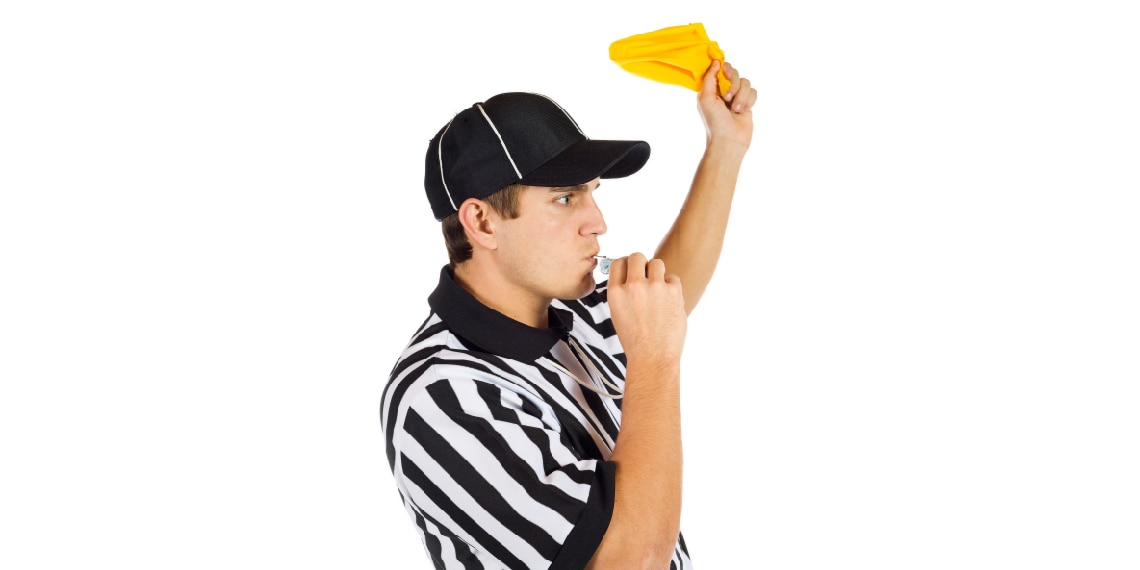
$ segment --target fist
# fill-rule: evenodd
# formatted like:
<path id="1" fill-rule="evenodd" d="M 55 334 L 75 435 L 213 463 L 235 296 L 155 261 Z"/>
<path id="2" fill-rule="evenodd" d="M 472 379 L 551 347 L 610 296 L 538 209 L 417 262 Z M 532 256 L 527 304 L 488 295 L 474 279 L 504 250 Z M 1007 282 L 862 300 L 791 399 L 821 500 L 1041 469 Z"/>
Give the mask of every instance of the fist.
<path id="1" fill-rule="evenodd" d="M 647 260 L 643 254 L 635 253 L 627 257 L 616 259 L 611 263 L 608 290 L 608 296 L 613 324 L 629 360 L 648 360 L 666 363 L 679 363 L 687 327 L 687 320 L 680 278 L 675 275 L 667 275 L 664 263 L 661 259 Z"/>

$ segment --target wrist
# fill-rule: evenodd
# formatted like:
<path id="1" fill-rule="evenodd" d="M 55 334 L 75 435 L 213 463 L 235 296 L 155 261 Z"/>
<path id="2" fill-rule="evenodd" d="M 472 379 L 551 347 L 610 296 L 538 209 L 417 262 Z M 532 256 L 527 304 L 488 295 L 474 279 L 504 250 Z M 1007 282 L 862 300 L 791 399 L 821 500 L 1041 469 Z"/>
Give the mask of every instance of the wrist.
<path id="1" fill-rule="evenodd" d="M 712 158 L 731 162 L 742 163 L 749 147 L 748 144 L 729 137 L 721 137 L 709 136 L 706 141 L 705 157 Z"/>
<path id="2" fill-rule="evenodd" d="M 681 368 L 681 358 L 679 353 L 674 354 L 666 353 L 646 354 L 626 354 L 627 360 L 627 370 L 634 369 L 649 371 L 653 371 L 653 376 L 660 377 L 668 377 L 675 376 L 679 377 Z"/>

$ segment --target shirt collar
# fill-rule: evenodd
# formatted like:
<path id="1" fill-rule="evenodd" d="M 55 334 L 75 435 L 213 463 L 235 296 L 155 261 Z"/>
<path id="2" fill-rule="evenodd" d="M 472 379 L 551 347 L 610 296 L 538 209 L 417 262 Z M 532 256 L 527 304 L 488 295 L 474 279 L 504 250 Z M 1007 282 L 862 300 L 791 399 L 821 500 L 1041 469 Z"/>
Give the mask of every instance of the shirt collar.
<path id="1" fill-rule="evenodd" d="M 484 305 L 454 280 L 453 272 L 450 266 L 443 266 L 438 285 L 428 298 L 429 305 L 456 334 L 487 352 L 504 356 L 515 360 L 532 362 L 548 353 L 559 340 L 564 340 L 573 324 L 573 316 L 571 312 L 550 307 L 548 311 L 550 327 L 545 329 L 530 327 Z"/>

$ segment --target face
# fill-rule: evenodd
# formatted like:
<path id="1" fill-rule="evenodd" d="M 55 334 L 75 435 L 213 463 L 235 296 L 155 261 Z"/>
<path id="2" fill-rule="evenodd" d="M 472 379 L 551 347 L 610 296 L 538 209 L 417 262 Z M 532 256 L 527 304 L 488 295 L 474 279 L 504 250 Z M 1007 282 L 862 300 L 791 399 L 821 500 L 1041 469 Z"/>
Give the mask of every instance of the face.
<path id="1" fill-rule="evenodd" d="M 600 184 L 599 178 L 582 185 L 557 188 L 530 186 L 524 188 L 519 195 L 519 217 L 511 220 L 500 219 L 497 228 L 498 258 L 509 280 L 519 288 L 518 294 L 529 294 L 544 299 L 577 299 L 591 292 L 595 286 L 593 271 L 597 261 L 592 257 L 599 252 L 598 236 L 605 233 L 606 227 L 602 214 L 594 199 L 594 192 Z"/>

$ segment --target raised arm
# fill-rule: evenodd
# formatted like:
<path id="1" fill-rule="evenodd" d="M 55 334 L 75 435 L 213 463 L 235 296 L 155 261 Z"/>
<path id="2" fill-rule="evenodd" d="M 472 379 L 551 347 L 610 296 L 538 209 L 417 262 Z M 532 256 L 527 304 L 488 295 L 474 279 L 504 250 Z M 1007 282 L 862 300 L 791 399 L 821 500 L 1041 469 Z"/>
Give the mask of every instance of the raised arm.
<path id="1" fill-rule="evenodd" d="M 722 249 L 732 199 L 743 159 L 750 144 L 753 130 L 752 107 L 758 96 L 748 80 L 740 77 L 738 71 L 726 62 L 724 70 L 732 83 L 730 90 L 722 97 L 717 94 L 716 74 L 721 63 L 714 61 L 707 72 L 698 99 L 700 112 L 706 128 L 706 150 L 697 168 L 691 187 L 678 216 L 658 247 L 654 257 L 664 260 L 669 273 L 679 276 L 684 286 L 685 313 L 691 313 L 712 277 Z"/>

